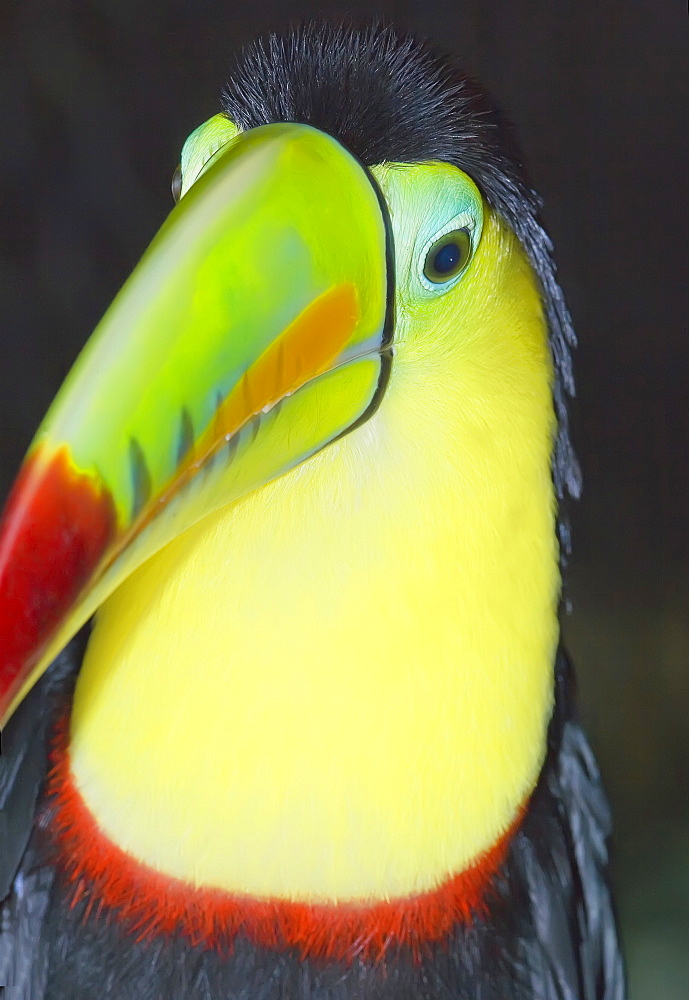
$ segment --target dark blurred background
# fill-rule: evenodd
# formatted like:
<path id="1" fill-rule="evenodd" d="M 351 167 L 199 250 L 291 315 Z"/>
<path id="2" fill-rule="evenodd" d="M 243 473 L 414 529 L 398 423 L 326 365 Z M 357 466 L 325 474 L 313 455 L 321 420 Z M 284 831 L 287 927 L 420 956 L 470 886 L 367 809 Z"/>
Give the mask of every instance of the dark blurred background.
<path id="1" fill-rule="evenodd" d="M 567 586 L 574 610 L 563 627 L 579 671 L 581 704 L 615 810 L 615 874 L 633 1000 L 683 1000 L 689 993 L 689 467 L 689 340 L 687 298 L 687 15 L 681 0 L 400 0 L 386 3 L 254 0 L 1 0 L 0 31 L 0 498 L 4 497 L 32 433 L 80 347 L 171 207 L 169 181 L 183 141 L 192 128 L 216 111 L 230 53 L 256 34 L 317 14 L 338 20 L 382 15 L 455 51 L 516 123 L 533 182 L 545 199 L 545 219 L 555 242 L 561 277 L 581 343 L 576 357 L 579 394 L 573 409 L 576 443 L 584 471 L 585 495 L 573 510 L 574 550 Z"/>

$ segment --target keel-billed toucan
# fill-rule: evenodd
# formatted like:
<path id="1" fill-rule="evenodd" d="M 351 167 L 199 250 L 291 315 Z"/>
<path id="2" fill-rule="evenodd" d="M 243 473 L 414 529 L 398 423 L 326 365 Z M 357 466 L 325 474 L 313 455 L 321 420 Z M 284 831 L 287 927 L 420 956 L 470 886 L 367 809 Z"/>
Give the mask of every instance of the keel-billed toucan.
<path id="1" fill-rule="evenodd" d="M 451 61 L 385 27 L 356 31 L 312 26 L 251 45 L 234 67 L 218 113 L 189 136 L 173 183 L 178 203 L 88 343 L 38 432 L 5 508 L 0 545 L 0 708 L 4 729 L 0 784 L 0 981 L 20 1000 L 406 1000 L 622 1000 L 624 987 L 607 877 L 608 813 L 594 760 L 572 709 L 569 667 L 559 644 L 560 569 L 568 535 L 558 504 L 579 485 L 566 425 L 573 337 L 538 211 L 496 109 Z"/>

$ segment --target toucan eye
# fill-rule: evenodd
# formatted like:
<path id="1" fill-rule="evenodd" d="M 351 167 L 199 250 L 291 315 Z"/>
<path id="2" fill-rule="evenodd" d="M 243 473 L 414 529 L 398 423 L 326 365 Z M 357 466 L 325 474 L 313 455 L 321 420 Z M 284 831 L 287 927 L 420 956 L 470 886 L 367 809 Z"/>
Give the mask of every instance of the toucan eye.
<path id="1" fill-rule="evenodd" d="M 423 267 L 423 273 L 427 280 L 435 284 L 441 284 L 447 282 L 458 275 L 466 266 L 471 255 L 472 246 L 470 233 L 465 227 L 447 232 L 431 245 L 426 255 Z"/>
<path id="2" fill-rule="evenodd" d="M 182 189 L 182 174 L 181 163 L 174 170 L 171 181 L 171 188 L 172 196 L 176 204 L 180 200 Z"/>

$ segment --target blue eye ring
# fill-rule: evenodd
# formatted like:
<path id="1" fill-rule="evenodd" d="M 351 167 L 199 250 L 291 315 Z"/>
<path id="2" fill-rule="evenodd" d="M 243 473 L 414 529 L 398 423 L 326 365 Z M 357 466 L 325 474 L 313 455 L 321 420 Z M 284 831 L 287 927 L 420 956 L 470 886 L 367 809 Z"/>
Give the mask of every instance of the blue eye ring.
<path id="1" fill-rule="evenodd" d="M 462 227 L 443 234 L 428 248 L 423 264 L 423 276 L 433 285 L 443 285 L 455 278 L 465 269 L 472 255 L 472 244 L 471 233 L 467 227 Z"/>

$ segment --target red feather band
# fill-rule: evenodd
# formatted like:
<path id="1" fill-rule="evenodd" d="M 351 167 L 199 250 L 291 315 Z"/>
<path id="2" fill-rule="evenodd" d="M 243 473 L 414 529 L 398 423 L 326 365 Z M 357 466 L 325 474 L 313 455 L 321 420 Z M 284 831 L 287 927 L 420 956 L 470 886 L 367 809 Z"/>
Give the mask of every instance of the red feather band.
<path id="1" fill-rule="evenodd" d="M 295 948 L 303 958 L 351 961 L 358 957 L 371 961 L 381 961 L 389 949 L 408 948 L 417 961 L 427 945 L 445 940 L 457 923 L 467 923 L 486 913 L 489 887 L 505 857 L 508 844 L 521 819 L 521 815 L 499 842 L 475 861 L 473 865 L 434 890 L 414 896 L 369 904 L 312 904 L 281 900 L 258 900 L 211 888 L 197 888 L 136 861 L 106 837 L 89 811 L 75 785 L 69 765 L 67 720 L 61 721 L 52 751 L 48 790 L 54 812 L 50 825 L 58 850 L 56 862 L 71 886 L 71 906 L 88 899 L 85 915 L 107 908 L 115 911 L 117 918 L 140 942 L 161 935 L 184 934 L 191 943 L 229 952 L 236 936 L 242 934 L 258 946 L 280 950 Z"/>

